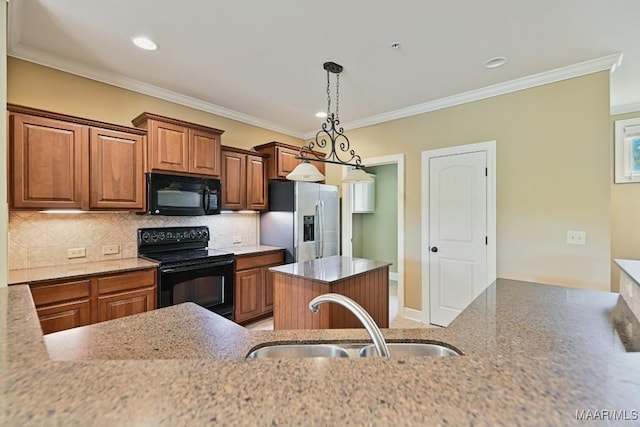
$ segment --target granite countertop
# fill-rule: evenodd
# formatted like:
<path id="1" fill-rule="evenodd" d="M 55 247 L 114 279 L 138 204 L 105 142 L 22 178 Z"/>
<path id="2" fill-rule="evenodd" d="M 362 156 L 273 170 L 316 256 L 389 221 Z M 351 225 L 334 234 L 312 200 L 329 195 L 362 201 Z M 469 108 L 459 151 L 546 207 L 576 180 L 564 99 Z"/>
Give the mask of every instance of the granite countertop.
<path id="1" fill-rule="evenodd" d="M 331 256 L 328 257 L 316 259 L 274 267 L 270 267 L 270 271 L 327 283 L 333 282 L 344 279 L 373 270 L 391 265 L 391 263 L 366 259 L 340 256 Z"/>
<path id="2" fill-rule="evenodd" d="M 235 255 L 243 255 L 254 254 L 262 252 L 270 252 L 279 250 L 283 250 L 285 248 L 263 245 L 247 245 L 245 246 L 236 246 L 221 248 L 219 250 L 228 252 L 232 252 Z"/>
<path id="3" fill-rule="evenodd" d="M 9 270 L 8 275 L 8 285 L 35 283 L 34 282 L 94 275 L 109 273 L 122 272 L 157 267 L 157 263 L 139 258 L 127 258 L 104 261 L 79 263 L 64 265 L 21 269 Z"/>
<path id="4" fill-rule="evenodd" d="M 640 406 L 640 353 L 625 353 L 613 320 L 629 309 L 618 294 L 583 290 L 500 279 L 480 295 L 447 329 L 382 330 L 388 341 L 407 340 L 445 343 L 464 352 L 462 357 L 386 359 L 243 359 L 252 348 L 271 342 L 292 341 L 369 341 L 365 330 L 250 331 L 191 303 L 42 336 L 27 285 L 0 289 L 0 370 L 0 419 L 4 425 L 301 425 L 586 425 L 576 419 L 577 412 L 591 415 L 586 424 L 594 424 L 594 411 L 614 411 L 637 423 Z"/>

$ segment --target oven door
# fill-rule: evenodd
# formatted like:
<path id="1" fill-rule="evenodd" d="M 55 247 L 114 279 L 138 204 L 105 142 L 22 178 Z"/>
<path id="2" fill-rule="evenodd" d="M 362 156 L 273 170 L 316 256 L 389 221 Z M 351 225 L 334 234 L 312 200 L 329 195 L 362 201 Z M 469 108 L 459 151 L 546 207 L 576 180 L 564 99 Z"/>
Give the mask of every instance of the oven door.
<path id="1" fill-rule="evenodd" d="M 227 260 L 184 266 L 159 267 L 160 277 L 158 289 L 158 296 L 159 308 L 186 302 L 193 302 L 233 321 L 233 288 L 234 260 Z"/>

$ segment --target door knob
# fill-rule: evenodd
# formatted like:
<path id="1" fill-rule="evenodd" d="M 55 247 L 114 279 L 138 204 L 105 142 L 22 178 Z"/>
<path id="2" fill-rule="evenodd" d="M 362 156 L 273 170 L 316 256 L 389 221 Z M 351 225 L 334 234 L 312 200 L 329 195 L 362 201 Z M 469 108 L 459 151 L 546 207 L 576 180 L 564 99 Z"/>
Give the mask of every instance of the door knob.
<path id="1" fill-rule="evenodd" d="M 438 252 L 438 248 L 436 247 L 431 247 L 430 251 L 435 253 Z"/>

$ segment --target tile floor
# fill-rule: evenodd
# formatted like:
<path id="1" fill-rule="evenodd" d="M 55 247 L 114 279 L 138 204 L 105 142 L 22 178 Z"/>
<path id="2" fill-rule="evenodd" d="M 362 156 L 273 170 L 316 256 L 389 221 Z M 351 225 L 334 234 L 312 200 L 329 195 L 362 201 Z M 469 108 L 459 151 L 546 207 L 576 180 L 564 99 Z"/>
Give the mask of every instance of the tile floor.
<path id="1" fill-rule="evenodd" d="M 408 329 L 437 327 L 437 326 L 426 324 L 403 317 L 398 315 L 397 283 L 396 281 L 390 281 L 390 286 L 389 305 L 390 303 L 389 318 L 390 328 L 403 329 Z M 273 318 L 268 318 L 251 324 L 245 325 L 246 328 L 254 330 L 273 330 Z"/>

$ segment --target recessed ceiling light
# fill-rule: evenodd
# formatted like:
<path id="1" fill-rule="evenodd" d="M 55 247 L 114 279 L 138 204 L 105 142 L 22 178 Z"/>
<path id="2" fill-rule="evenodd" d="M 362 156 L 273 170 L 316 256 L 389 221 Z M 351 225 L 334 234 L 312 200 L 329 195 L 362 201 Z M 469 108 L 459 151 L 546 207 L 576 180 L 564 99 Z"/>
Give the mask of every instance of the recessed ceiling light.
<path id="1" fill-rule="evenodd" d="M 484 66 L 489 69 L 496 68 L 500 67 L 506 64 L 508 59 L 506 57 L 500 56 L 498 57 L 494 57 L 489 59 L 484 62 Z"/>
<path id="2" fill-rule="evenodd" d="M 147 37 L 139 36 L 140 37 L 136 37 L 132 38 L 132 42 L 138 47 L 145 50 L 149 50 L 152 51 L 157 49 L 158 48 L 157 44 L 148 38 Z"/>
<path id="3" fill-rule="evenodd" d="M 327 117 L 327 113 L 322 111 L 321 112 L 317 112 L 315 115 L 316 117 L 321 118 L 325 118 Z"/>

